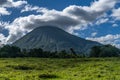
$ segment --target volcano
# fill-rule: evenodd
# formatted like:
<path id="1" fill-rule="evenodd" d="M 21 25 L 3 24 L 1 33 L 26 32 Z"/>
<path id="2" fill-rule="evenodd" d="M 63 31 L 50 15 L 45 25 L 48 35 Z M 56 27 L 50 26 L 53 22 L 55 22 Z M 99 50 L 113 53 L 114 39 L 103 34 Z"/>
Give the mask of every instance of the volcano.
<path id="1" fill-rule="evenodd" d="M 67 32 L 59 28 L 51 26 L 41 26 L 43 27 L 39 27 L 33 30 L 18 40 L 13 43 L 13 45 L 21 48 L 22 49 L 26 48 L 25 49 L 41 48 L 45 51 L 49 51 L 51 52 L 58 51 L 58 52 L 63 50 L 70 51 L 71 48 L 78 53 L 86 52 L 90 50 L 91 48 L 92 47 L 96 45 L 100 45 L 100 43 L 88 40 L 86 40 L 82 38 L 78 37 L 74 35 L 70 34 Z"/>

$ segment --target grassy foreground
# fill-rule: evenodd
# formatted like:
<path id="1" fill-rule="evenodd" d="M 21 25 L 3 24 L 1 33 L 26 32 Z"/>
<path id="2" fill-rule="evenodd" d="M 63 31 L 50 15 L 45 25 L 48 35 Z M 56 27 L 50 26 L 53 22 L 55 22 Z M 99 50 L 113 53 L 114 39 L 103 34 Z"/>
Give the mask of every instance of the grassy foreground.
<path id="1" fill-rule="evenodd" d="M 0 80 L 120 80 L 120 58 L 101 58 L 97 59 L 93 58 L 77 59 L 59 59 L 37 58 L 13 58 L 15 59 L 7 58 L 1 58 L 0 61 Z"/>

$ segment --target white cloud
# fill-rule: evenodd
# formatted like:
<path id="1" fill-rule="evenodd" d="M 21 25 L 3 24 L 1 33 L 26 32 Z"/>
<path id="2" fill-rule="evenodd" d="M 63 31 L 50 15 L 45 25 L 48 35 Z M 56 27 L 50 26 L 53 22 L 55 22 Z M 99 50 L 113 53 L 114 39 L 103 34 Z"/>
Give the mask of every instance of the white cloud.
<path id="1" fill-rule="evenodd" d="M 6 2 L 1 6 L 9 8 L 11 7 L 18 8 L 22 6 L 22 5 L 26 5 L 27 3 L 27 1 L 21 0 L 16 1 L 12 0 L 6 0 Z"/>
<path id="2" fill-rule="evenodd" d="M 10 15 L 12 13 L 6 10 L 8 9 L 2 7 L 0 7 L 0 16 L 5 15 Z"/>
<path id="3" fill-rule="evenodd" d="M 0 46 L 2 46 L 2 45 L 7 43 L 7 37 L 5 37 L 1 32 L 0 34 Z M 9 24 L 9 22 L 6 22 L 0 21 L 0 33 L 5 27 L 3 26 L 8 26 Z"/>
<path id="4" fill-rule="evenodd" d="M 95 37 L 97 34 L 97 32 L 94 32 L 90 35 L 93 37 Z"/>
<path id="5" fill-rule="evenodd" d="M 120 8 L 116 9 L 113 9 L 112 13 L 113 11 L 113 14 L 111 16 L 115 18 L 116 20 L 120 20 Z"/>
<path id="6" fill-rule="evenodd" d="M 0 16 L 5 15 L 10 15 L 12 13 L 6 9 L 11 8 L 18 8 L 22 6 L 22 5 L 26 5 L 27 3 L 27 1 L 22 1 L 24 0 L 20 1 L 22 0 L 17 1 L 9 0 L 0 0 Z"/>
<path id="7" fill-rule="evenodd" d="M 120 48 L 120 34 L 113 35 L 109 34 L 108 35 L 94 38 L 91 38 L 89 37 L 85 39 L 90 40 L 99 42 L 103 44 L 111 44 L 119 48 Z"/>
<path id="8" fill-rule="evenodd" d="M 105 12 L 105 11 L 110 9 L 114 7 L 114 5 L 120 0 L 101 0 L 97 1 L 94 1 L 96 2 L 92 3 L 91 9 L 96 11 L 97 12 L 101 12 L 99 13 L 104 12 Z"/>
<path id="9" fill-rule="evenodd" d="M 118 24 L 113 24 L 112 27 L 118 27 Z"/>
<path id="10" fill-rule="evenodd" d="M 25 6 L 21 11 L 21 13 L 31 11 L 42 12 L 43 10 L 47 10 L 47 9 L 42 7 L 34 6 L 28 4 L 26 5 Z"/>
<path id="11" fill-rule="evenodd" d="M 0 21 L 0 28 L 6 28 L 4 27 L 9 25 L 9 22 L 6 22 Z"/>
<path id="12" fill-rule="evenodd" d="M 0 34 L 0 46 L 3 46 L 1 45 L 6 44 L 6 37 L 2 34 Z"/>
<path id="13" fill-rule="evenodd" d="M 27 1 L 18 1 L 14 2 L 11 2 L 11 7 L 17 7 L 18 8 L 23 5 L 27 4 Z"/>
<path id="14" fill-rule="evenodd" d="M 99 25 L 105 23 L 110 19 L 106 18 L 105 19 L 101 19 L 96 22 L 96 25 Z"/>

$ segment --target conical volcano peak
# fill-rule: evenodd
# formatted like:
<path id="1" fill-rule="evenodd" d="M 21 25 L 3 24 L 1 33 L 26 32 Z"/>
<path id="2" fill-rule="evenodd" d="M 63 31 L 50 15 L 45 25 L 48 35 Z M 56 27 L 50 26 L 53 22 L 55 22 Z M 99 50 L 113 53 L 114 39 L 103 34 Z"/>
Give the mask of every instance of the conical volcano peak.
<path id="1" fill-rule="evenodd" d="M 51 26 L 43 26 L 39 27 L 33 30 L 34 31 L 38 32 L 38 33 L 42 32 L 47 33 L 54 33 L 58 32 L 56 33 L 64 32 L 65 32 L 65 31 L 57 27 Z"/>
<path id="2" fill-rule="evenodd" d="M 20 39 L 18 40 L 14 43 L 12 44 L 19 47 L 23 49 L 24 48 L 28 49 L 37 48 L 41 48 L 46 51 L 60 51 L 64 50 L 69 51 L 71 47 L 72 48 L 76 51 L 76 52 L 81 53 L 81 52 L 89 50 L 92 46 L 99 45 L 99 43 L 87 40 L 84 39 L 70 34 L 63 30 L 57 27 L 51 26 L 43 26 L 39 27 L 35 29 Z"/>

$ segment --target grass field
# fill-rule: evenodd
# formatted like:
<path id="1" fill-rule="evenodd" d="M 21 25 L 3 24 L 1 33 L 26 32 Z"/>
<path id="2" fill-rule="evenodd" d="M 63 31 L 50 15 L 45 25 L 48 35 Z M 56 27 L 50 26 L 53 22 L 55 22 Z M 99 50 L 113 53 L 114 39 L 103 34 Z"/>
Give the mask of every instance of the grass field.
<path id="1" fill-rule="evenodd" d="M 1 58 L 0 61 L 0 80 L 120 80 L 120 58 L 102 58 L 96 59 L 98 58 L 93 58 L 75 59 L 59 59 L 37 58 L 13 58 L 15 59 L 7 58 Z"/>

